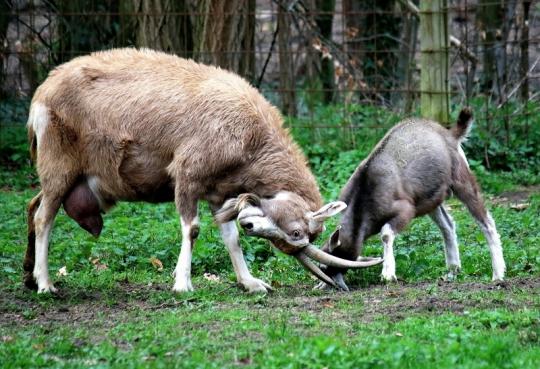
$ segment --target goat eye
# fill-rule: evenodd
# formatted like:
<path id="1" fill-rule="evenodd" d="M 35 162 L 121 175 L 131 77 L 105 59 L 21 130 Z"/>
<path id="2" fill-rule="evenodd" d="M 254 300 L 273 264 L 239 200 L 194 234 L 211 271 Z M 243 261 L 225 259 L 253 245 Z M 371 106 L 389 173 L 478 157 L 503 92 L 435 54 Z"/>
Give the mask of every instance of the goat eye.
<path id="1" fill-rule="evenodd" d="M 296 239 L 300 238 L 301 234 L 301 231 L 299 230 L 294 230 L 292 233 L 292 237 Z"/>

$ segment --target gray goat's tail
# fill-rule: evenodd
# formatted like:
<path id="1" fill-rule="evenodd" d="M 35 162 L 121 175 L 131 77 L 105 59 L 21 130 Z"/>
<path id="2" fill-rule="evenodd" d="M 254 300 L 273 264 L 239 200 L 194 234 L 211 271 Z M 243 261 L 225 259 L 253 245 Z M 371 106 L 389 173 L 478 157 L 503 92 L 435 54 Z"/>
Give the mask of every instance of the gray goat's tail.
<path id="1" fill-rule="evenodd" d="M 467 136 L 472 126 L 473 118 L 472 111 L 470 107 L 466 107 L 461 110 L 458 119 L 455 125 L 451 129 L 452 133 L 456 139 L 460 141 L 464 140 Z"/>

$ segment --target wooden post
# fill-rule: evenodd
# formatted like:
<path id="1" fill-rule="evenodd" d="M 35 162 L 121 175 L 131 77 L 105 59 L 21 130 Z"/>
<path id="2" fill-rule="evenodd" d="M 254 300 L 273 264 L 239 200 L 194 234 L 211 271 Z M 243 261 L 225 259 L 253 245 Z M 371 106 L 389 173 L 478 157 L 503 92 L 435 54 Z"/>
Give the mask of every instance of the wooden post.
<path id="1" fill-rule="evenodd" d="M 437 121 L 444 125 L 449 125 L 449 59 L 448 52 L 449 44 L 447 14 L 447 0 L 422 0 L 420 3 L 420 37 L 421 59 L 421 114 L 423 117 Z"/>
<path id="2" fill-rule="evenodd" d="M 284 4 L 287 2 L 281 1 L 278 6 L 278 20 L 277 18 L 278 36 L 279 66 L 280 86 L 280 92 L 282 103 L 282 109 L 283 113 L 289 116 L 296 116 L 297 112 L 296 107 L 296 97 L 293 60 L 291 50 L 291 35 L 290 31 L 291 27 L 291 16 L 287 11 Z"/>

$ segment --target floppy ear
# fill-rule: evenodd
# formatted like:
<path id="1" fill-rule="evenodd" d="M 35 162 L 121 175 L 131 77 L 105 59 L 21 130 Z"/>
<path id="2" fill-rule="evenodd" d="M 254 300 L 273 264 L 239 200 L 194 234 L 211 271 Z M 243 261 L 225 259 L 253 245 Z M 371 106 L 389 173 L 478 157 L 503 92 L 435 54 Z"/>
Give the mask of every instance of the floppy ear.
<path id="1" fill-rule="evenodd" d="M 325 220 L 333 216 L 338 214 L 344 210 L 347 206 L 344 202 L 340 201 L 336 201 L 328 203 L 315 212 L 307 215 L 309 222 L 309 229 L 312 234 L 323 229 L 323 224 Z"/>
<path id="2" fill-rule="evenodd" d="M 238 196 L 238 197 L 227 200 L 219 210 L 215 214 L 215 220 L 219 223 L 225 223 L 234 220 L 238 215 L 240 211 L 250 206 L 260 207 L 260 199 L 257 195 L 250 193 L 245 193 Z"/>
<path id="3" fill-rule="evenodd" d="M 335 201 L 327 204 L 322 207 L 311 215 L 311 219 L 316 220 L 314 221 L 324 222 L 326 219 L 338 214 L 344 210 L 348 206 L 344 202 L 340 201 Z"/>

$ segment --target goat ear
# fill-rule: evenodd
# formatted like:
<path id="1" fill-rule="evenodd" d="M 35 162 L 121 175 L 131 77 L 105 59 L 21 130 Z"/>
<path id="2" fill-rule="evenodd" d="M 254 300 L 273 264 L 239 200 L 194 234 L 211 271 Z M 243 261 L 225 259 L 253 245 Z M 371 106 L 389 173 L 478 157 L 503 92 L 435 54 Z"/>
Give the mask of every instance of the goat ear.
<path id="1" fill-rule="evenodd" d="M 331 253 L 336 249 L 341 246 L 341 244 L 339 240 L 339 232 L 341 227 L 338 227 L 332 234 L 328 242 L 328 251 Z"/>
<path id="2" fill-rule="evenodd" d="M 318 222 L 323 222 L 327 219 L 342 212 L 347 206 L 344 202 L 340 201 L 336 201 L 328 203 L 315 212 L 311 214 L 311 219 Z"/>
<path id="3" fill-rule="evenodd" d="M 238 211 L 242 210 L 248 206 L 255 206 L 260 207 L 261 203 L 261 201 L 259 197 L 255 194 L 251 193 L 243 193 L 245 194 L 240 194 L 237 198 L 237 203 L 236 207 L 238 208 Z"/>
<path id="4" fill-rule="evenodd" d="M 338 214 L 348 206 L 344 202 L 340 201 L 335 201 L 329 203 L 325 205 L 315 212 L 307 214 L 309 229 L 310 233 L 321 232 L 324 228 L 324 221 L 329 218 L 333 216 Z"/>
<path id="5" fill-rule="evenodd" d="M 238 216 L 239 212 L 246 208 L 250 206 L 260 207 L 260 199 L 257 195 L 250 193 L 244 193 L 235 198 L 227 200 L 219 210 L 215 213 L 215 218 L 218 223 L 225 223 L 234 220 Z"/>
<path id="6" fill-rule="evenodd" d="M 224 223 L 229 222 L 235 219 L 240 211 L 237 209 L 238 199 L 234 198 L 226 201 L 220 209 L 214 215 L 216 222 L 220 223 Z"/>

